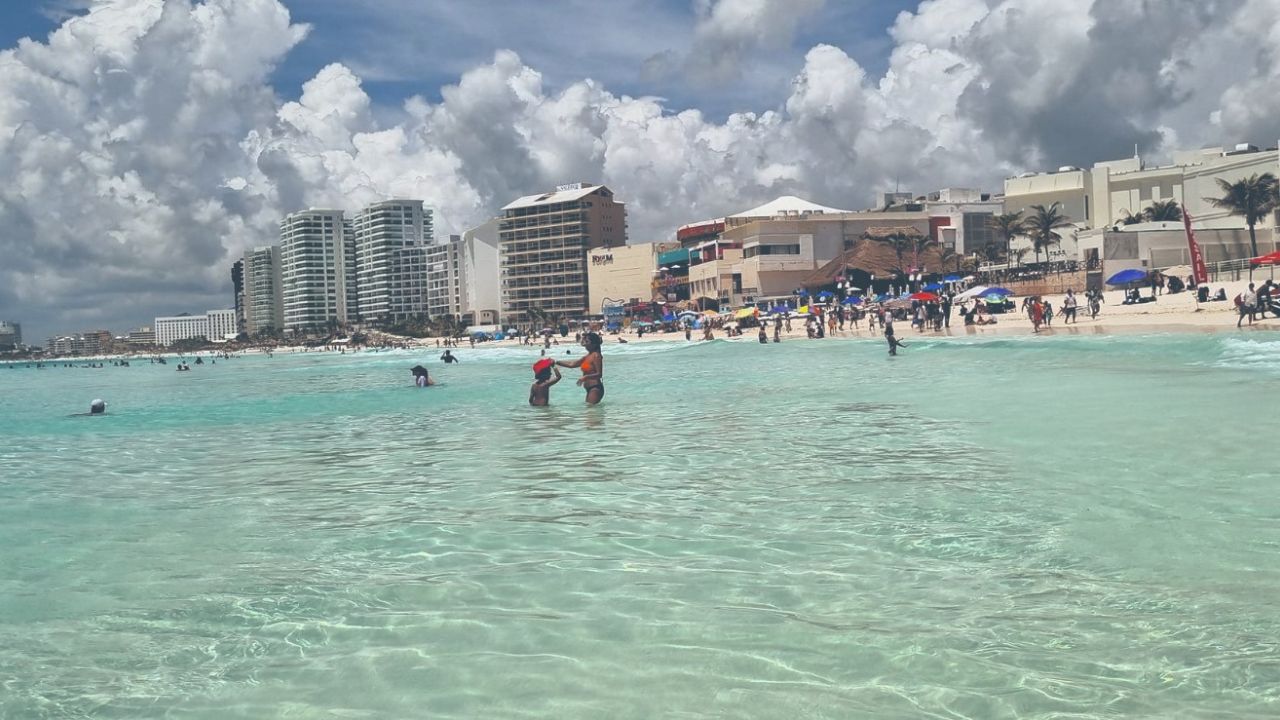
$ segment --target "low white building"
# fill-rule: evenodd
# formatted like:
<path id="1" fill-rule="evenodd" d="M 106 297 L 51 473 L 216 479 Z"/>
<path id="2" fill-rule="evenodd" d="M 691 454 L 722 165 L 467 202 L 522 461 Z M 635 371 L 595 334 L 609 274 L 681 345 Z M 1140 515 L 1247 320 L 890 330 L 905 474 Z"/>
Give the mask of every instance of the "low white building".
<path id="1" fill-rule="evenodd" d="M 154 322 L 154 341 L 156 345 L 164 347 L 182 340 L 197 339 L 215 341 L 222 341 L 237 336 L 235 309 L 218 309 L 209 311 L 201 315 L 182 314 L 177 316 L 157 317 Z"/>
<path id="2" fill-rule="evenodd" d="M 184 314 L 179 316 L 156 317 L 154 321 L 155 342 L 159 346 L 168 346 L 182 340 L 193 339 L 207 339 L 208 329 L 208 320 L 206 315 L 196 315 Z"/>
<path id="3" fill-rule="evenodd" d="M 221 341 L 233 339 L 237 336 L 237 328 L 236 313 L 234 309 L 223 309 L 219 310 L 211 310 L 206 313 L 207 324 L 206 339 L 213 341 Z"/>

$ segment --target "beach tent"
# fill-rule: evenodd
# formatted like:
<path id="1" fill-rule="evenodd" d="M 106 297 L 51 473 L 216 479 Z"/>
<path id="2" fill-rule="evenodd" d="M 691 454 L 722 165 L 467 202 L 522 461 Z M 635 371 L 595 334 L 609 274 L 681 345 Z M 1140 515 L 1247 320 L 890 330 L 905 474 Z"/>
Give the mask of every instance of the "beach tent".
<path id="1" fill-rule="evenodd" d="M 863 302 L 862 298 L 856 297 L 847 297 L 843 302 L 844 304 L 851 305 L 858 305 Z"/>
<path id="2" fill-rule="evenodd" d="M 959 276 L 955 275 L 948 275 L 943 278 L 943 282 L 950 283 L 959 282 L 963 279 Z"/>
<path id="3" fill-rule="evenodd" d="M 1106 282 L 1109 285 L 1127 285 L 1144 281 L 1147 277 L 1147 271 L 1137 268 L 1130 268 L 1113 274 Z"/>

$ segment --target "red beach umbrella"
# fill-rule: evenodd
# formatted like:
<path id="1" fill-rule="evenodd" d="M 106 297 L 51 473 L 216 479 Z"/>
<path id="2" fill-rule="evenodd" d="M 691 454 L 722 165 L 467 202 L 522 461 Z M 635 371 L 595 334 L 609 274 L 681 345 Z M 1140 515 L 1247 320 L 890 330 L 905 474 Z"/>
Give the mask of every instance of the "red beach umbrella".
<path id="1" fill-rule="evenodd" d="M 1280 264 L 1280 251 L 1276 251 L 1271 253 L 1251 259 L 1251 264 L 1256 265 L 1275 265 Z"/>
<path id="2" fill-rule="evenodd" d="M 909 296 L 911 300 L 925 301 L 927 302 L 932 301 L 936 301 L 940 298 L 936 294 L 928 292 L 918 292 Z"/>

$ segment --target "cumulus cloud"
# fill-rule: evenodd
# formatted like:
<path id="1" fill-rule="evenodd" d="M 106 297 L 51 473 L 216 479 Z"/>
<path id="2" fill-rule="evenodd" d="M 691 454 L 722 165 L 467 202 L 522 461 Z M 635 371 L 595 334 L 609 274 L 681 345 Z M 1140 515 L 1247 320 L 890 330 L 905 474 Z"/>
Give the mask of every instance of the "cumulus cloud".
<path id="1" fill-rule="evenodd" d="M 578 180 L 607 182 L 628 205 L 632 241 L 668 239 L 675 225 L 734 211 L 789 192 L 841 207 L 867 207 L 894 184 L 920 192 L 950 185 L 998 188 L 1001 177 L 1030 166 L 1077 164 L 1128 154 L 1136 141 L 1148 151 L 1167 152 L 1172 139 L 1191 144 L 1277 137 L 1277 0 L 1057 3 L 1041 0 L 927 0 L 888 29 L 894 44 L 884 75 L 873 77 L 835 44 L 810 48 L 780 105 L 712 120 L 696 109 L 674 109 L 658 98 L 616 94 L 590 78 L 555 87 L 513 52 L 501 51 L 442 90 L 438 101 L 409 97 L 397 108 L 376 107 L 355 72 L 340 63 L 327 66 L 304 84 L 296 101 L 283 102 L 268 83 L 273 68 L 308 33 L 278 0 L 98 0 L 88 14 L 69 19 L 43 43 L 27 40 L 0 57 L 0 229 L 0 310 L 39 332 L 107 326 L 118 331 L 156 315 L 224 306 L 230 301 L 228 266 L 246 247 L 274 242 L 281 215 L 310 205 L 352 209 L 389 196 L 422 197 L 436 210 L 439 235 L 482 221 L 515 196 Z M 702 5 L 698 32 L 709 42 L 708 68 L 735 69 L 743 53 L 791 35 L 810 3 L 724 0 Z"/>

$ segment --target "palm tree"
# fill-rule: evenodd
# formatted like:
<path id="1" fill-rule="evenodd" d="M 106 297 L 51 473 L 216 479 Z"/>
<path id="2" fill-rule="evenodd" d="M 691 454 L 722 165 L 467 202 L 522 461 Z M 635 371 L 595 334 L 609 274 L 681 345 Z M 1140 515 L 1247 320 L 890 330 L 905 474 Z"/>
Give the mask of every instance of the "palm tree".
<path id="1" fill-rule="evenodd" d="M 1182 210 L 1177 201 L 1171 199 L 1155 201 L 1142 212 L 1142 218 L 1150 222 L 1161 222 L 1165 221 L 1174 222 L 1180 222 L 1183 218 Z"/>
<path id="2" fill-rule="evenodd" d="M 1011 255 L 1011 240 L 1026 233 L 1026 220 L 1022 215 L 1022 211 L 1017 212 L 995 215 L 988 220 L 988 226 L 996 232 L 1004 242 L 1006 262 Z M 987 255 L 990 260 L 996 259 Z"/>
<path id="3" fill-rule="evenodd" d="M 915 244 L 912 237 L 902 232 L 894 232 L 888 235 L 880 236 L 863 235 L 865 237 L 877 240 L 890 246 L 894 250 L 897 260 L 897 264 L 893 271 L 899 274 L 905 274 L 905 257 L 907 252 L 914 248 Z"/>
<path id="4" fill-rule="evenodd" d="M 940 256 L 940 261 L 942 266 L 941 270 L 945 273 L 947 264 L 954 260 L 956 266 L 956 270 L 959 271 L 960 267 L 960 263 L 963 256 L 952 249 L 944 247 L 941 251 Z"/>
<path id="5" fill-rule="evenodd" d="M 1146 221 L 1143 213 L 1133 214 L 1127 209 L 1120 210 L 1123 214 L 1121 220 L 1121 224 L 1126 225 L 1132 225 L 1141 223 Z"/>
<path id="6" fill-rule="evenodd" d="M 1218 177 L 1217 182 L 1224 195 L 1219 198 L 1203 198 L 1215 207 L 1228 210 L 1230 214 L 1243 216 L 1249 230 L 1251 245 L 1252 257 L 1256 257 L 1258 253 L 1255 230 L 1257 222 L 1267 216 L 1280 202 L 1277 194 L 1280 189 L 1276 176 L 1270 173 L 1251 175 L 1232 184 Z"/>
<path id="7" fill-rule="evenodd" d="M 994 241 L 989 241 L 982 249 L 982 254 L 988 262 L 994 262 L 1002 258 L 1008 258 L 1008 248 Z"/>
<path id="8" fill-rule="evenodd" d="M 1056 230 L 1060 228 L 1068 227 L 1072 225 L 1069 217 L 1061 213 L 1061 203 L 1055 202 L 1047 208 L 1042 205 L 1034 205 L 1029 208 L 1033 213 L 1027 220 L 1025 233 L 1031 238 L 1038 264 L 1041 249 L 1045 250 L 1047 259 L 1047 249 L 1060 242 L 1062 237 Z"/>
<path id="9" fill-rule="evenodd" d="M 913 262 L 918 269 L 923 269 L 923 263 L 920 258 L 926 251 L 938 243 L 929 236 L 915 236 L 912 242 L 913 258 Z"/>

